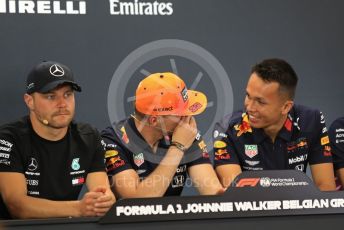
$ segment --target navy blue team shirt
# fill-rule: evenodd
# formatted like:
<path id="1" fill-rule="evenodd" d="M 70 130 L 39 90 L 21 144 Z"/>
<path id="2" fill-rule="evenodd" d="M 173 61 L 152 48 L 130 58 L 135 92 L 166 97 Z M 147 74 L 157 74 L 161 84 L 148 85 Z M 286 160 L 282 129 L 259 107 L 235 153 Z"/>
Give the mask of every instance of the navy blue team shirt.
<path id="1" fill-rule="evenodd" d="M 142 180 L 150 174 L 159 164 L 165 155 L 170 145 L 170 137 L 165 137 L 159 141 L 156 153 L 155 154 L 137 129 L 133 118 L 131 117 L 114 124 L 113 127 L 108 127 L 100 133 L 106 146 L 106 152 L 105 157 L 108 176 L 111 177 L 116 174 L 125 170 L 132 169 L 136 171 L 140 178 Z M 182 160 L 177 168 L 173 179 L 164 195 L 165 196 L 173 196 L 180 195 L 186 183 L 187 171 L 191 166 L 199 164 L 211 164 L 206 146 L 199 133 L 189 149 L 186 151 Z M 163 178 L 155 178 L 159 180 Z M 112 183 L 120 183 L 115 181 Z"/>
<path id="2" fill-rule="evenodd" d="M 330 127 L 329 132 L 330 139 L 333 155 L 333 157 L 334 169 L 337 170 L 341 168 L 344 168 L 344 117 L 342 117 L 335 120 Z"/>
<path id="3" fill-rule="evenodd" d="M 241 111 L 232 114 L 234 115 L 225 117 L 222 122 L 216 124 L 214 132 L 214 149 L 215 157 L 214 161 L 215 167 L 226 164 L 239 164 L 242 170 L 271 170 L 294 169 L 306 172 L 307 164 L 315 164 L 332 162 L 332 154 L 324 116 L 320 111 L 301 105 L 294 105 L 289 113 L 284 125 L 278 134 L 274 143 L 271 140 L 262 129 L 251 128 L 248 122 L 248 115 Z"/>

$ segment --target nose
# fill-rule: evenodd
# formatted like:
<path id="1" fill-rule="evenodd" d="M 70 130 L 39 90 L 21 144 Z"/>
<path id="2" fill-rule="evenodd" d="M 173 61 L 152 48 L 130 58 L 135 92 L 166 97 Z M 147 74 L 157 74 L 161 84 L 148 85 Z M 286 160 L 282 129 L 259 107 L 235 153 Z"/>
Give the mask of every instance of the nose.
<path id="1" fill-rule="evenodd" d="M 67 106 L 66 99 L 66 97 L 65 99 L 62 95 L 62 97 L 59 97 L 57 102 L 57 106 L 60 108 L 63 108 Z"/>

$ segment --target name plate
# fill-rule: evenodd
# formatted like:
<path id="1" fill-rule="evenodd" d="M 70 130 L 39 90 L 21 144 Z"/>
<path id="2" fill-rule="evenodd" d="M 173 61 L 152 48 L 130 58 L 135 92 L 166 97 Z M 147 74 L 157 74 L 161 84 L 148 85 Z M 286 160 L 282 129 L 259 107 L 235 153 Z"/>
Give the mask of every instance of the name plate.
<path id="1" fill-rule="evenodd" d="M 205 219 L 228 218 L 269 216 L 324 214 L 344 213 L 344 191 L 338 192 L 322 192 L 318 190 L 308 176 L 301 172 L 294 170 L 270 170 L 268 171 L 246 171 L 239 175 L 223 195 L 203 196 L 191 196 L 152 198 L 125 199 L 117 201 L 105 216 L 100 219 L 99 223 L 106 224 L 108 223 L 145 222 L 175 220 L 184 220 Z"/>

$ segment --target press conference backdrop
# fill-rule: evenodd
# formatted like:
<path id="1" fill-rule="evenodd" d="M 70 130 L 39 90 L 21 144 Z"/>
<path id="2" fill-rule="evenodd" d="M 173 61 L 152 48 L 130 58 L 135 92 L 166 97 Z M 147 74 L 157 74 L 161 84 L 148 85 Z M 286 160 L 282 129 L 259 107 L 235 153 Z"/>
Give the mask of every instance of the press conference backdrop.
<path id="1" fill-rule="evenodd" d="M 55 60 L 70 66 L 83 89 L 83 93 L 77 94 L 76 120 L 90 123 L 102 130 L 112 122 L 129 115 L 133 108 L 134 93 L 138 82 L 150 73 L 171 71 L 180 75 L 189 87 L 206 93 L 209 101 L 208 107 L 205 113 L 197 117 L 198 126 L 204 135 L 207 145 L 211 144 L 211 130 L 215 122 L 226 114 L 243 107 L 245 89 L 251 66 L 265 58 L 276 57 L 286 59 L 295 69 L 299 77 L 299 83 L 295 102 L 319 108 L 326 116 L 328 126 L 337 117 L 344 116 L 343 99 L 344 78 L 342 68 L 344 60 L 344 23 L 343 16 L 344 2 L 340 0 L 158 0 L 99 0 L 67 1 L 59 0 L 51 1 L 29 0 L 0 0 L 0 124 L 6 123 L 27 113 L 23 98 L 27 73 L 34 65 L 43 60 Z"/>

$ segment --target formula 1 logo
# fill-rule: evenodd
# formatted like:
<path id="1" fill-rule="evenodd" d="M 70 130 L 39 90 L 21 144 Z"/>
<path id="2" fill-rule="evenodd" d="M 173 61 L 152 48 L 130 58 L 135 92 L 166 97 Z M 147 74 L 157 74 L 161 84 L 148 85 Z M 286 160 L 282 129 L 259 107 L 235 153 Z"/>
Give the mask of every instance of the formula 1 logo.
<path id="1" fill-rule="evenodd" d="M 253 187 L 257 186 L 257 185 L 260 180 L 260 178 L 242 178 L 244 179 L 240 179 L 236 184 L 235 187 Z"/>

